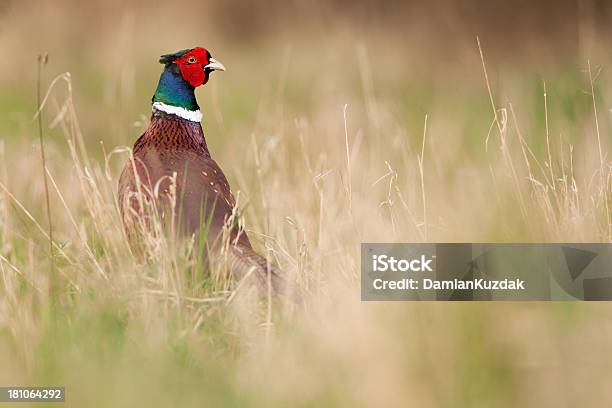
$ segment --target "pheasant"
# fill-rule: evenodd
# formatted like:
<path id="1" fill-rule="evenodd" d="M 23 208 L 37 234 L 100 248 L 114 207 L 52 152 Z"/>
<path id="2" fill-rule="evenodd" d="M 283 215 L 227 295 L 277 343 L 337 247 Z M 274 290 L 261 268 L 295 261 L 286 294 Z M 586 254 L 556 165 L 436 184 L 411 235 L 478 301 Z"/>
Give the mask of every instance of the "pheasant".
<path id="1" fill-rule="evenodd" d="M 254 251 L 247 235 L 243 229 L 230 225 L 236 203 L 225 175 L 210 154 L 200 122 L 202 117 L 194 92 L 196 87 L 206 84 L 212 72 L 225 70 L 224 65 L 212 57 L 209 51 L 198 47 L 160 56 L 159 62 L 165 66 L 152 99 L 152 114 L 149 126 L 134 144 L 132 157 L 125 166 L 119 180 L 118 189 L 119 210 L 130 241 L 139 240 L 134 227 L 141 224 L 146 215 L 146 208 L 153 208 L 167 222 L 169 217 L 180 236 L 195 237 L 198 242 L 205 240 L 207 251 L 220 251 L 223 231 L 229 231 L 229 247 L 228 252 L 229 270 L 235 279 L 242 279 L 249 273 L 254 273 L 261 287 L 267 287 L 269 281 L 274 292 L 281 292 L 284 287 L 284 280 L 276 269 L 260 255 Z"/>

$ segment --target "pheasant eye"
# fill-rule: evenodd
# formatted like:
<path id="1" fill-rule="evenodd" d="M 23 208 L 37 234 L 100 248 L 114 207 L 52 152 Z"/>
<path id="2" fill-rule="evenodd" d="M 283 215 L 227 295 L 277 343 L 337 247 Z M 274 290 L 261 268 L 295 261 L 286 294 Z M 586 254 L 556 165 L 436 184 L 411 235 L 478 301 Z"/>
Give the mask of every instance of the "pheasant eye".
<path id="1" fill-rule="evenodd" d="M 193 56 L 189 56 L 187 62 L 191 64 L 192 64 L 196 62 L 196 58 Z"/>

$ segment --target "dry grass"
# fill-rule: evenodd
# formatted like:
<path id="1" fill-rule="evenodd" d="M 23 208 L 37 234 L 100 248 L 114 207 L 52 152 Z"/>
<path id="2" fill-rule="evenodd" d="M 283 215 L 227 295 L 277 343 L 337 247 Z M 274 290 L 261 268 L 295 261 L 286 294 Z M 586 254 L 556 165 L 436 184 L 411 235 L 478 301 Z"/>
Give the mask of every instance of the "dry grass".
<path id="1" fill-rule="evenodd" d="M 407 400 L 418 406 L 518 406 L 609 402 L 611 313 L 607 304 L 435 303 L 363 303 L 359 301 L 359 243 L 382 241 L 536 241 L 611 242 L 612 166 L 610 155 L 609 72 L 590 62 L 542 77 L 529 67 L 503 67 L 487 60 L 486 41 L 465 51 L 467 64 L 443 71 L 423 70 L 404 55 L 406 45 L 374 32 L 373 41 L 347 47 L 344 34 L 311 48 L 299 39 L 267 43 L 255 56 L 234 43 L 215 47 L 213 54 L 231 69 L 213 78 L 199 96 L 205 115 L 204 125 L 213 155 L 225 170 L 238 197 L 241 218 L 261 252 L 297 275 L 308 296 L 304 307 L 258 299 L 245 288 L 227 281 L 222 262 L 208 276 L 189 253 L 195 249 L 153 233 L 147 238 L 148 263 L 138 262 L 130 251 L 117 211 L 116 184 L 119 170 L 130 154 L 128 147 L 147 123 L 146 103 L 158 72 L 155 55 L 175 48 L 180 36 L 147 43 L 154 28 L 135 24 L 128 15 L 94 47 L 96 54 L 107 56 L 98 72 L 87 61 L 52 80 L 45 102 L 48 168 L 58 292 L 50 298 L 47 220 L 44 211 L 44 189 L 30 106 L 28 73 L 6 73 L 6 119 L 0 133 L 0 384 L 65 384 L 70 406 L 404 406 Z M 61 51 L 52 51 L 47 75 L 72 67 Z M 48 43 L 60 49 L 62 34 L 49 29 L 49 22 L 17 15 L 13 27 L 31 19 L 57 38 Z M 130 64 L 117 64 L 133 52 Z M 387 48 L 373 47 L 383 37 Z M 14 46 L 3 41 L 4 52 Z"/>

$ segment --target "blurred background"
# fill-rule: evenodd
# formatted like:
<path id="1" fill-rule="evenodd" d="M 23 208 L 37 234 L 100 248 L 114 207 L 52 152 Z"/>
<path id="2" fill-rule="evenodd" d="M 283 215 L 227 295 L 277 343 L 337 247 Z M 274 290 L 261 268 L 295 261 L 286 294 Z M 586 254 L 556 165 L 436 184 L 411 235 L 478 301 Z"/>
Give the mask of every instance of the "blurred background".
<path id="1" fill-rule="evenodd" d="M 90 2 L 85 5 L 78 1 L 19 1 L 1 0 L 0 5 L 1 52 L 6 56 L 0 62 L 3 110 L 8 116 L 5 126 L 25 107 L 31 108 L 33 89 L 27 92 L 26 83 L 35 83 L 35 55 L 47 51 L 51 57 L 46 73 L 48 80 L 60 72 L 70 71 L 81 110 L 86 117 L 86 141 L 108 140 L 126 144 L 133 139 L 132 123 L 139 113 L 147 113 L 150 94 L 154 91 L 160 68 L 156 63 L 158 54 L 199 45 L 204 46 L 232 69 L 218 78 L 203 96 L 216 95 L 218 103 L 226 103 L 236 109 L 244 107 L 241 119 L 252 122 L 258 103 L 271 101 L 280 95 L 290 108 L 314 110 L 326 102 L 315 98 L 318 92 L 363 98 L 366 91 L 395 105 L 400 115 L 416 115 L 413 107 L 420 109 L 419 116 L 431 110 L 438 95 L 466 99 L 461 85 L 473 91 L 482 91 L 483 80 L 476 40 L 480 36 L 490 67 L 493 87 L 501 88 L 511 79 L 502 73 L 522 71 L 521 82 L 508 87 L 537 87 L 545 79 L 552 81 L 560 74 L 572 74 L 578 82 L 588 59 L 607 55 L 612 7 L 601 0 L 518 2 L 443 1 L 413 2 L 391 1 L 382 5 L 375 1 L 269 1 L 265 3 L 232 1 L 223 2 L 191 1 L 177 3 L 125 1 Z"/>
<path id="2" fill-rule="evenodd" d="M 66 385 L 68 406 L 374 406 L 469 407 L 610 405 L 612 311 L 607 303 L 363 303 L 359 301 L 360 242 L 608 242 L 612 241 L 611 76 L 612 4 L 601 0 L 548 1 L 297 1 L 142 1 L 0 0 L 0 362 L 0 385 Z M 161 72 L 158 55 L 201 45 L 228 68 L 197 90 L 208 146 L 230 180 L 254 244 L 282 267 L 296 272 L 309 297 L 303 307 L 254 301 L 229 302 L 227 288 L 189 282 L 190 260 L 157 246 L 144 266 L 134 259 L 125 240 L 115 202 L 116 181 L 131 146 L 148 125 L 151 99 Z M 50 61 L 42 68 L 43 117 L 59 289 L 52 294 L 44 194 L 36 123 L 37 55 L 48 52 Z"/>

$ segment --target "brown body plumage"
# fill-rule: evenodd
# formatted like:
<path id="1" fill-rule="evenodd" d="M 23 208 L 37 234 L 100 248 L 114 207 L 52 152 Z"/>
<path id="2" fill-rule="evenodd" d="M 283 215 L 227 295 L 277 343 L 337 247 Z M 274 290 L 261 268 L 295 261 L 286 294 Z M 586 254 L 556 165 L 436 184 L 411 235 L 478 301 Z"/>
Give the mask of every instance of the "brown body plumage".
<path id="1" fill-rule="evenodd" d="M 213 160 L 207 147 L 201 125 L 167 113 L 157 111 L 153 115 L 149 127 L 134 145 L 133 158 L 125 166 L 120 178 L 118 193 L 121 215 L 132 241 L 142 239 L 136 234 L 139 217 L 147 217 L 146 212 L 153 206 L 164 221 L 173 223 L 179 235 L 205 239 L 207 250 L 220 251 L 223 229 L 229 232 L 229 255 L 230 269 L 235 278 L 240 279 L 252 270 L 262 285 L 266 285 L 269 272 L 274 291 L 278 291 L 281 283 L 278 272 L 262 257 L 254 251 L 245 231 L 227 224 L 236 204 L 227 180 L 219 165 Z M 204 231 L 208 234 L 205 238 L 199 235 Z M 154 200 L 154 206 L 148 205 Z"/>
<path id="2" fill-rule="evenodd" d="M 141 190 L 147 199 L 157 195 L 159 209 L 165 218 L 171 206 L 175 207 L 176 224 L 181 234 L 194 234 L 200 231 L 203 211 L 208 217 L 205 221 L 210 223 L 210 231 L 214 236 L 221 230 L 235 203 L 226 178 L 216 162 L 210 156 L 200 123 L 188 121 L 177 116 L 156 111 L 147 130 L 135 143 L 133 151 L 134 161 L 126 165 L 119 181 L 119 199 L 122 204 L 129 204 L 132 216 L 142 212 L 137 195 L 132 194 L 126 202 L 126 194 L 137 192 L 138 183 L 142 183 Z M 245 234 L 241 244 L 250 245 Z M 125 211 L 128 207 L 122 206 L 124 220 L 127 215 Z"/>

